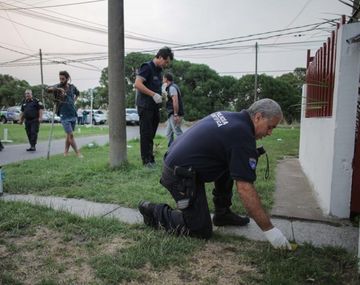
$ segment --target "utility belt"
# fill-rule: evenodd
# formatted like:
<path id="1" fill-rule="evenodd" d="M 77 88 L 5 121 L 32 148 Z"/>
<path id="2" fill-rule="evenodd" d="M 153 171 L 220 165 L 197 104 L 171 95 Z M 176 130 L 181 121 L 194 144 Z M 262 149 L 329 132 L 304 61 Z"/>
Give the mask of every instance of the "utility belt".
<path id="1" fill-rule="evenodd" d="M 190 167 L 185 167 L 175 166 L 173 169 L 164 164 L 164 172 L 160 182 L 163 185 L 171 192 L 176 202 L 177 208 L 181 210 L 188 208 L 193 202 L 195 198 L 196 194 L 196 172 Z M 168 177 L 170 173 L 172 177 Z"/>

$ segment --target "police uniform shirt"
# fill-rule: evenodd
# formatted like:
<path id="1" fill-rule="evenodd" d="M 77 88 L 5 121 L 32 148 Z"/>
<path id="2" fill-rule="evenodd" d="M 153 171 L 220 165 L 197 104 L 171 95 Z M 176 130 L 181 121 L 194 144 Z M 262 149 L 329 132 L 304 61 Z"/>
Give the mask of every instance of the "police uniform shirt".
<path id="1" fill-rule="evenodd" d="M 149 89 L 161 95 L 162 77 L 162 67 L 157 67 L 153 61 L 143 63 L 136 76 L 139 77 L 143 80 L 143 84 Z M 137 106 L 139 106 L 148 109 L 155 109 L 160 107 L 155 103 L 151 96 L 149 96 L 138 91 L 137 96 Z"/>
<path id="2" fill-rule="evenodd" d="M 256 180 L 256 168 L 258 156 L 256 145 L 255 131 L 253 123 L 247 111 L 244 110 L 240 112 L 216 112 L 204 118 L 183 134 L 177 138 L 170 148 L 164 163 L 169 167 L 180 166 L 187 167 L 192 166 L 197 173 L 200 179 L 205 182 L 216 181 L 224 172 L 229 172 L 231 177 L 235 180 L 240 180 L 252 183 Z"/>
<path id="3" fill-rule="evenodd" d="M 77 112 L 75 108 L 75 100 L 78 95 L 79 97 L 79 92 L 77 88 L 72 84 L 69 84 L 67 89 L 66 92 L 65 102 L 61 102 L 59 106 L 59 110 L 58 112 L 62 120 L 63 119 L 72 119 L 77 117 Z M 57 88 L 65 88 L 60 84 L 58 84 L 54 86 Z"/>
<path id="4" fill-rule="evenodd" d="M 21 107 L 21 112 L 23 112 L 25 120 L 31 120 L 39 118 L 39 110 L 44 108 L 43 104 L 38 99 L 34 98 L 30 99 L 32 100 L 23 100 Z"/>

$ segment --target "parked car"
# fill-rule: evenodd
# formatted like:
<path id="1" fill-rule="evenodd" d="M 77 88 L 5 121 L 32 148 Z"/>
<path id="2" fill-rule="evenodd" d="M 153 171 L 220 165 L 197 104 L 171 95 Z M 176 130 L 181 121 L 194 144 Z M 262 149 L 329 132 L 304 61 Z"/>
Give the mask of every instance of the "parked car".
<path id="1" fill-rule="evenodd" d="M 52 111 L 48 111 L 44 110 L 43 113 L 42 117 L 42 121 L 46 123 L 51 123 L 52 119 L 53 113 Z M 60 118 L 59 116 L 55 114 L 54 119 L 54 123 L 60 123 Z"/>
<path id="2" fill-rule="evenodd" d="M 0 110 L 0 122 L 5 124 L 7 121 L 6 114 L 7 116 L 7 111 L 3 109 L 4 110 Z"/>
<path id="3" fill-rule="evenodd" d="M 6 118 L 7 121 L 11 121 L 15 123 L 16 123 L 20 120 L 21 108 L 20 106 L 12 106 L 14 107 L 10 107 L 7 109 Z"/>
<path id="4" fill-rule="evenodd" d="M 85 110 L 83 114 L 84 114 L 85 112 L 86 116 L 85 124 L 90 124 L 91 122 L 90 120 L 92 119 L 92 124 L 94 125 L 101 124 L 105 124 L 107 121 L 107 115 L 104 111 L 95 109 L 93 109 L 92 118 L 90 116 L 91 110 Z"/>
<path id="5" fill-rule="evenodd" d="M 138 125 L 139 123 L 139 116 L 137 110 L 138 109 L 132 108 L 126 108 L 126 122 L 127 124 Z"/>

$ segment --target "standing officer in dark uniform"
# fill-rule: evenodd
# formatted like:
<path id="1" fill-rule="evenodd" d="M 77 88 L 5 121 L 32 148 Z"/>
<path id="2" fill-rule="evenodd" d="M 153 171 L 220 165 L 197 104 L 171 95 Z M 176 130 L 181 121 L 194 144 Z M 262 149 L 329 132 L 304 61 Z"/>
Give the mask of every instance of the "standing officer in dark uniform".
<path id="1" fill-rule="evenodd" d="M 42 103 L 37 99 L 32 97 L 32 91 L 29 89 L 25 91 L 25 98 L 22 103 L 21 108 L 20 123 L 21 125 L 25 119 L 25 128 L 28 138 L 31 147 L 25 150 L 29 151 L 36 151 L 36 146 L 40 123 L 42 120 L 42 116 L 44 107 Z"/>
<path id="2" fill-rule="evenodd" d="M 160 49 L 153 60 L 142 64 L 137 74 L 135 82 L 135 87 L 137 90 L 137 97 L 136 102 L 139 114 L 140 136 L 140 140 L 141 156 L 143 165 L 150 168 L 154 167 L 155 162 L 153 152 L 153 142 L 158 126 L 160 120 L 159 105 L 162 101 L 161 93 L 162 79 L 162 69 L 170 64 L 171 60 L 173 60 L 173 53 L 170 48 L 166 47 Z"/>
<path id="3" fill-rule="evenodd" d="M 213 221 L 216 226 L 233 225 L 243 226 L 249 222 L 249 218 L 238 216 L 230 210 L 233 184 L 235 179 L 236 188 L 245 208 L 249 214 L 263 231 L 265 236 L 274 247 L 291 249 L 290 244 L 280 230 L 273 226 L 262 205 L 253 183 L 256 179 L 256 169 L 259 153 L 256 147 L 256 140 L 272 134 L 272 131 L 283 118 L 280 106 L 274 101 L 270 99 L 263 99 L 254 103 L 246 110 L 239 112 L 216 112 L 204 118 L 183 134 L 172 144 L 165 159 L 160 183 L 169 190 L 177 205 L 177 210 L 165 204 L 154 204 L 146 201 L 140 202 L 139 209 L 144 218 L 144 223 L 155 228 L 161 227 L 168 231 L 208 239 L 212 234 L 212 223 L 205 192 L 205 182 L 214 182 L 213 199 L 215 210 Z"/>

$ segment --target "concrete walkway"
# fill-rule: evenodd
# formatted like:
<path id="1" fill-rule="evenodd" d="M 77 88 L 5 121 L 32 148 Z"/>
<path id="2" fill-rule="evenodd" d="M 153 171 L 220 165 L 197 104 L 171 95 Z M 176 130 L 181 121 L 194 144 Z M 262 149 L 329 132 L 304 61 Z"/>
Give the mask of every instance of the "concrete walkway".
<path id="1" fill-rule="evenodd" d="M 29 160 L 38 158 L 47 157 L 48 145 L 48 141 L 42 141 L 37 144 L 36 148 L 36 152 L 27 152 L 26 149 L 30 146 L 27 144 L 6 144 L 4 150 L 0 152 L 0 165 L 4 165 L 25 160 Z M 94 142 L 100 145 L 104 145 L 109 142 L 109 135 L 102 135 L 83 137 L 77 137 L 75 132 L 75 139 L 78 146 L 80 148 L 90 143 Z M 64 152 L 64 146 L 65 138 L 52 141 L 50 151 L 50 155 L 61 154 Z M 139 126 L 127 126 L 126 131 L 128 140 L 139 137 Z M 159 127 L 158 132 L 160 134 L 165 134 L 165 127 Z M 71 149 L 70 154 L 74 151 Z"/>
<path id="2" fill-rule="evenodd" d="M 342 219 L 338 219 L 334 217 L 324 215 L 305 175 L 303 172 L 298 159 L 294 158 L 286 158 L 286 159 L 279 161 L 276 170 L 276 185 L 274 197 L 274 205 L 270 215 L 274 216 L 293 219 L 317 221 L 338 224 L 350 224 L 348 220 Z"/>
<path id="3" fill-rule="evenodd" d="M 321 223 L 277 218 L 273 218 L 272 221 L 285 235 L 289 240 L 294 241 L 299 244 L 310 243 L 316 246 L 338 246 L 344 248 L 355 255 L 357 255 L 358 243 L 358 229 L 350 226 L 337 226 Z M 29 195 L 14 195 L 4 194 L 0 199 L 4 201 L 19 201 L 33 204 L 46 206 L 54 209 L 68 212 L 86 218 L 92 216 L 118 219 L 119 221 L 131 224 L 142 223 L 142 217 L 138 210 L 123 207 L 115 204 L 99 203 L 78 199 L 55 197 L 48 197 Z M 240 236 L 253 240 L 265 241 L 264 235 L 252 219 L 250 224 L 244 227 L 215 227 L 215 230 L 221 234 Z"/>

